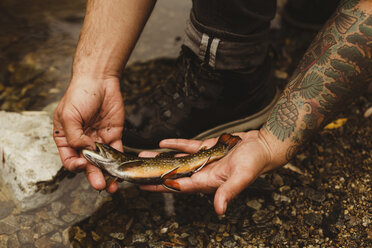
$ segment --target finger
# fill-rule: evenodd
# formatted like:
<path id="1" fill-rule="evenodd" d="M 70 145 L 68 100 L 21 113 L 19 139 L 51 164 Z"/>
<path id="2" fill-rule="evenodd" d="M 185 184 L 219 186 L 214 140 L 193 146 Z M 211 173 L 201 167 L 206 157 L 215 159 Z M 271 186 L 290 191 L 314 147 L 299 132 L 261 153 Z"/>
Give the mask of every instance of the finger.
<path id="1" fill-rule="evenodd" d="M 64 132 L 68 143 L 70 147 L 77 149 L 86 148 L 90 147 L 88 148 L 94 149 L 95 146 L 93 141 L 89 136 L 85 135 L 83 129 L 82 124 L 82 120 L 78 119 L 75 117 L 68 115 L 63 119 L 63 123 L 62 124 L 64 128 Z"/>
<path id="2" fill-rule="evenodd" d="M 139 153 L 138 156 L 141 157 L 154 157 L 160 153 L 157 152 L 147 151 L 143 151 Z"/>
<path id="3" fill-rule="evenodd" d="M 101 190 L 105 189 L 106 185 L 106 183 L 103 175 L 100 169 L 97 167 L 93 165 L 89 164 L 87 164 L 86 169 L 86 175 L 89 182 L 93 188 L 97 190 Z"/>
<path id="4" fill-rule="evenodd" d="M 77 172 L 82 170 L 86 168 L 87 162 L 85 159 L 80 157 L 75 150 L 69 147 L 58 147 L 62 163 L 66 169 L 70 171 Z"/>
<path id="5" fill-rule="evenodd" d="M 115 182 L 111 184 L 106 188 L 106 190 L 107 192 L 112 194 L 116 192 L 118 188 L 118 186 L 116 182 Z"/>
<path id="6" fill-rule="evenodd" d="M 178 183 L 180 188 L 180 193 L 191 193 L 195 192 L 210 193 L 215 191 L 218 186 L 224 182 L 220 179 L 216 178 L 216 176 L 209 173 L 208 165 L 207 167 L 190 177 L 184 177 L 173 180 Z M 143 190 L 161 192 L 175 192 L 165 188 L 164 186 L 160 185 L 142 185 L 139 187 Z"/>
<path id="7" fill-rule="evenodd" d="M 200 150 L 200 148 L 204 146 L 209 147 L 213 146 L 216 143 L 217 139 L 209 139 L 203 142 L 203 141 L 194 140 L 182 139 L 165 139 L 160 142 L 159 146 L 163 148 L 168 148 L 182 151 L 188 153 L 194 153 Z"/>
<path id="8" fill-rule="evenodd" d="M 109 145 L 111 146 L 117 150 L 123 152 L 123 145 L 121 139 L 114 141 Z"/>
<path id="9" fill-rule="evenodd" d="M 218 215 L 223 215 L 226 211 L 228 203 L 234 198 L 243 190 L 247 187 L 256 179 L 252 174 L 238 173 L 234 173 L 230 178 L 217 189 L 214 200 L 214 204 L 215 210 Z"/>

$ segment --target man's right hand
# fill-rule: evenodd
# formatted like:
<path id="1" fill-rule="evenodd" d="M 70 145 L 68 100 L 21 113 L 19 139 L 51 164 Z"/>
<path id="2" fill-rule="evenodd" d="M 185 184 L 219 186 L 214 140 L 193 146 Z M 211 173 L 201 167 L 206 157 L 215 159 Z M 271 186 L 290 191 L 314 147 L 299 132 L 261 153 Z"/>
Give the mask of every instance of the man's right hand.
<path id="1" fill-rule="evenodd" d="M 118 78 L 99 79 L 87 78 L 73 79 L 64 96 L 58 106 L 54 114 L 54 127 L 53 134 L 62 162 L 66 169 L 73 171 L 85 170 L 89 181 L 93 188 L 100 190 L 104 189 L 106 185 L 103 175 L 100 169 L 88 163 L 87 160 L 80 155 L 80 150 L 83 148 L 95 149 L 94 141 L 105 143 L 117 149 L 122 151 L 122 143 L 121 139 L 124 121 L 124 107 Z M 117 190 L 117 185 L 113 183 L 108 190 L 111 193 Z"/>

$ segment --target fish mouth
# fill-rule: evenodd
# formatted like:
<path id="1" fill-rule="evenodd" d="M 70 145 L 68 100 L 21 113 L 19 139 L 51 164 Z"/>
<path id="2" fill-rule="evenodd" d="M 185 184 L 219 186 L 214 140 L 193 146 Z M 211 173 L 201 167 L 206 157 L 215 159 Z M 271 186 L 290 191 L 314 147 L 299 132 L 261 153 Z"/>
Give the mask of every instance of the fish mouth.
<path id="1" fill-rule="evenodd" d="M 82 151 L 83 156 L 91 163 L 101 168 L 104 168 L 104 165 L 113 162 L 112 157 L 111 159 L 108 153 L 108 149 L 106 147 L 107 145 L 95 142 L 96 148 L 96 150 L 95 151 L 84 149 Z"/>

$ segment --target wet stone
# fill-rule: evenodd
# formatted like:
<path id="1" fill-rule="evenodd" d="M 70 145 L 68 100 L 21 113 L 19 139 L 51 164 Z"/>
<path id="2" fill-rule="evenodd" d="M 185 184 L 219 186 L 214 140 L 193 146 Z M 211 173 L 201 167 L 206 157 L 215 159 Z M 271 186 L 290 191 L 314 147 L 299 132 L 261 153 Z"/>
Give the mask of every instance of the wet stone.
<path id="1" fill-rule="evenodd" d="M 187 240 L 188 240 L 188 241 L 192 246 L 196 246 L 198 243 L 198 241 L 194 235 L 190 235 L 192 236 L 189 236 Z"/>
<path id="2" fill-rule="evenodd" d="M 36 225 L 35 230 L 39 235 L 40 236 L 44 236 L 44 235 L 49 233 L 53 231 L 54 231 L 54 226 L 51 224 L 46 222 L 44 223 L 40 223 Z"/>
<path id="3" fill-rule="evenodd" d="M 303 190 L 304 195 L 309 199 L 313 201 L 321 203 L 326 200 L 326 195 L 323 193 L 315 190 L 309 187 L 305 187 Z"/>
<path id="4" fill-rule="evenodd" d="M 18 241 L 22 244 L 31 243 L 35 242 L 34 241 L 34 235 L 32 231 L 27 229 L 25 230 L 21 230 L 17 232 Z"/>
<path id="5" fill-rule="evenodd" d="M 18 230 L 19 230 L 18 224 L 15 217 L 11 215 L 4 219 L 0 221 L 0 234 L 5 234 L 9 235 L 14 233 Z"/>
<path id="6" fill-rule="evenodd" d="M 313 213 L 309 213 L 311 214 L 305 214 L 304 217 L 305 223 L 311 226 L 319 226 L 322 222 L 323 218 L 321 214 Z"/>
<path id="7" fill-rule="evenodd" d="M 262 209 L 264 210 L 259 210 L 255 212 L 252 216 L 253 221 L 257 224 L 264 224 L 268 222 L 273 218 L 274 214 L 273 212 L 268 210 L 269 209 Z"/>
<path id="8" fill-rule="evenodd" d="M 17 238 L 17 236 L 18 235 L 14 234 L 10 236 L 9 237 L 9 238 L 7 242 L 7 246 L 10 248 L 14 248 L 12 247 L 16 248 L 19 247 L 19 242 Z"/>
<path id="9" fill-rule="evenodd" d="M 225 247 L 229 248 L 233 248 L 237 245 L 236 241 L 233 240 L 229 238 L 227 239 L 222 242 L 224 248 Z"/>
<path id="10" fill-rule="evenodd" d="M 52 212 L 55 217 L 59 217 L 60 216 L 60 212 L 66 208 L 66 206 L 60 202 L 59 201 L 57 202 L 53 202 L 51 205 Z"/>
<path id="11" fill-rule="evenodd" d="M 11 214 L 14 208 L 14 204 L 10 202 L 6 202 L 0 201 L 0 220 L 3 219 Z"/>
<path id="12" fill-rule="evenodd" d="M 109 236 L 116 239 L 120 240 L 124 240 L 125 236 L 124 233 L 118 232 L 114 232 L 116 233 L 110 233 Z"/>
<path id="13" fill-rule="evenodd" d="M 207 228 L 212 231 L 217 232 L 219 228 L 219 225 L 216 223 L 214 223 L 210 222 L 209 224 L 208 222 Z"/>
<path id="14" fill-rule="evenodd" d="M 65 221 L 67 223 L 71 223 L 75 220 L 77 216 L 69 212 L 70 213 L 67 213 L 61 217 L 63 221 Z"/>
<path id="15" fill-rule="evenodd" d="M 55 242 L 60 243 L 62 242 L 62 237 L 60 233 L 58 232 L 57 232 L 51 236 L 50 239 L 50 240 Z"/>
<path id="16" fill-rule="evenodd" d="M 16 216 L 17 221 L 18 223 L 22 223 L 22 225 L 28 227 L 32 226 L 35 220 L 35 216 L 33 215 L 21 214 L 23 215 L 20 215 Z"/>
<path id="17" fill-rule="evenodd" d="M 106 241 L 102 243 L 101 244 L 99 247 L 100 248 L 121 248 L 121 246 L 118 242 L 111 240 L 110 241 Z"/>
<path id="18" fill-rule="evenodd" d="M 147 240 L 147 238 L 145 234 L 134 234 L 132 237 L 132 243 L 145 243 Z"/>
<path id="19" fill-rule="evenodd" d="M 257 199 L 253 199 L 248 201 L 247 200 L 246 205 L 249 207 L 255 210 L 257 210 L 261 209 L 262 205 Z"/>

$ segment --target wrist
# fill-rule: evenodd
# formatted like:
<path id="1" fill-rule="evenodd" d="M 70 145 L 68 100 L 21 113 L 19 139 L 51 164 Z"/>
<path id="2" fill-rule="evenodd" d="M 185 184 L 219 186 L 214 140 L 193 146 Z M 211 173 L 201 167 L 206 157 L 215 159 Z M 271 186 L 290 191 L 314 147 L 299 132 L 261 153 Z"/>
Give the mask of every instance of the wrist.
<path id="1" fill-rule="evenodd" d="M 294 148 L 294 145 L 290 142 L 286 141 L 284 142 L 280 140 L 274 135 L 263 127 L 259 130 L 259 132 L 258 137 L 263 144 L 267 151 L 268 157 L 268 161 L 269 161 L 266 167 L 265 171 L 269 171 L 278 168 L 287 163 L 289 159 L 288 152 Z"/>

